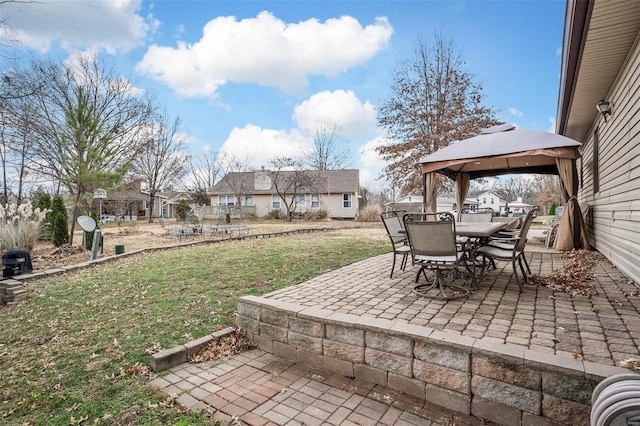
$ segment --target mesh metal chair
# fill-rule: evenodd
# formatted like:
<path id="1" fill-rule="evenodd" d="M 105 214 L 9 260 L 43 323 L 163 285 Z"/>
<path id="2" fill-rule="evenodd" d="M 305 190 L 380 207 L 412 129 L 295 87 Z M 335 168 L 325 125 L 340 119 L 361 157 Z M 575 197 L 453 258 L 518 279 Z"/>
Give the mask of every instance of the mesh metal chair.
<path id="1" fill-rule="evenodd" d="M 415 282 L 418 283 L 420 276 L 424 276 L 428 283 L 415 286 L 413 291 L 417 295 L 430 298 L 447 300 L 469 296 L 469 289 L 458 285 L 454 285 L 453 281 L 466 275 L 472 277 L 474 275 L 466 263 L 468 252 L 456 242 L 454 217 L 449 213 L 426 213 L 424 214 L 405 214 L 403 220 L 411 251 L 412 263 L 420 266 Z M 434 277 L 431 283 L 427 275 L 427 271 L 433 272 Z M 448 277 L 452 282 L 446 283 Z"/>
<path id="2" fill-rule="evenodd" d="M 527 234 L 533 220 L 536 216 L 538 208 L 534 208 L 527 213 L 523 225 L 517 237 L 513 239 L 493 239 L 488 243 L 476 249 L 475 254 L 493 260 L 511 261 L 514 276 L 519 287 L 520 291 L 522 291 L 525 283 L 527 282 L 527 273 L 532 274 L 524 252 L 527 240 Z M 522 280 L 518 275 L 518 268 L 522 274 Z"/>
<path id="3" fill-rule="evenodd" d="M 461 210 L 460 215 L 460 222 L 492 222 L 494 214 L 493 209 L 489 208 L 480 208 L 475 211 L 471 211 L 473 210 L 466 208 Z"/>
<path id="4" fill-rule="evenodd" d="M 391 211 L 381 213 L 381 219 L 385 227 L 388 236 L 392 244 L 393 256 L 393 261 L 390 276 L 392 279 L 396 262 L 396 258 L 398 255 L 402 256 L 400 268 L 404 271 L 407 263 L 410 252 L 410 249 L 407 243 L 407 237 L 402 220 L 402 215 L 404 215 L 405 211 Z"/>

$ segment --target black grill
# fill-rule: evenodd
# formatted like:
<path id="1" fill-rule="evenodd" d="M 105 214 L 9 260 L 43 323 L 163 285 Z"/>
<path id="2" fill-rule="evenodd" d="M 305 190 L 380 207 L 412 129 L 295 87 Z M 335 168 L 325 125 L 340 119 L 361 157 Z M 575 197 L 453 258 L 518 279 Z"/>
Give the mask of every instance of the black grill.
<path id="1" fill-rule="evenodd" d="M 32 273 L 33 269 L 29 251 L 25 249 L 15 248 L 6 251 L 2 256 L 3 274 L 3 278 L 10 278 L 16 275 L 28 274 Z"/>

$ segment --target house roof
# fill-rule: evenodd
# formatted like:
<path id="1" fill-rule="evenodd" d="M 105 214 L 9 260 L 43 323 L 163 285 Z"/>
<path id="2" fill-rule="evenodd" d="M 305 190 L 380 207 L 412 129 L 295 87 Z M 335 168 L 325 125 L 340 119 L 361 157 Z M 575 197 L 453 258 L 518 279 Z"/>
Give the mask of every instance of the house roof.
<path id="1" fill-rule="evenodd" d="M 240 172 L 232 172 L 226 175 L 212 187 L 209 193 L 212 195 L 225 194 L 234 194 L 234 188 L 241 188 L 241 192 L 245 194 L 271 194 L 275 193 L 275 188 L 270 178 L 270 173 L 267 169 L 262 171 Z M 321 192 L 328 193 L 359 192 L 359 169 L 347 169 L 345 170 L 309 170 L 305 172 L 316 175 L 321 182 L 323 187 Z M 294 174 L 294 171 L 280 171 L 281 176 L 289 176 Z"/>
<path id="2" fill-rule="evenodd" d="M 596 104 L 601 100 L 608 100 L 609 93 L 621 69 L 628 59 L 628 54 L 633 45 L 640 30 L 640 1 L 568 0 L 565 17 L 565 26 L 557 118 L 556 132 L 579 141 L 584 141 L 597 115 Z M 613 105 L 613 114 L 615 114 L 615 105 Z"/>

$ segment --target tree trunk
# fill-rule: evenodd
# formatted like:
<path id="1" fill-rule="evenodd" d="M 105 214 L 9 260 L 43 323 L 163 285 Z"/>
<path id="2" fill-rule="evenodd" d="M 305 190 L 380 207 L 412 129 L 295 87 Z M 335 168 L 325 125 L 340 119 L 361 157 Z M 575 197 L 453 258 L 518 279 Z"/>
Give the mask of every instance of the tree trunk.
<path id="1" fill-rule="evenodd" d="M 153 191 L 150 192 L 149 201 L 150 201 L 149 208 L 149 223 L 152 223 L 153 221 L 153 208 L 154 206 L 155 192 Z"/>
<path id="2" fill-rule="evenodd" d="M 69 240 L 69 245 L 73 245 L 73 239 L 75 228 L 77 213 L 77 209 L 81 195 L 81 187 L 79 184 L 76 188 L 76 195 L 74 199 L 74 203 L 72 209 L 71 222 Z"/>

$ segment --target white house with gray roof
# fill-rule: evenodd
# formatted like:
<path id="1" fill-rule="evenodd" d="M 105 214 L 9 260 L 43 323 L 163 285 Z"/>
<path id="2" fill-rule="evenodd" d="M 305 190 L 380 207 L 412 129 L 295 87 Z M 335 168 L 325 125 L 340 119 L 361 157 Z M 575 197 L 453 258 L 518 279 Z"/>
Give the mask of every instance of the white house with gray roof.
<path id="1" fill-rule="evenodd" d="M 309 211 L 324 209 L 330 218 L 345 219 L 355 219 L 358 213 L 359 203 L 359 170 L 354 169 L 346 170 L 307 170 L 302 172 L 288 171 L 279 171 L 277 179 L 292 180 L 295 173 L 304 173 L 308 179 L 304 179 L 294 189 L 283 191 L 281 186 L 277 185 L 275 171 L 261 170 L 246 172 L 233 172 L 228 174 L 211 188 L 210 192 L 211 200 L 211 206 L 221 214 L 227 211 L 237 214 L 241 206 L 242 214 L 251 214 L 257 217 L 264 217 L 277 210 L 282 215 L 286 215 L 286 208 L 280 194 L 285 193 L 285 197 L 288 203 L 292 197 L 296 197 L 294 213 L 303 214 Z"/>

